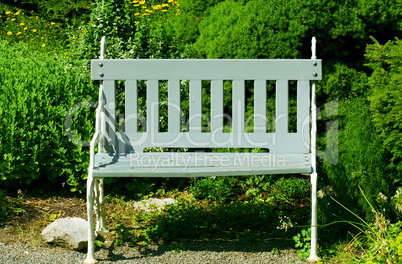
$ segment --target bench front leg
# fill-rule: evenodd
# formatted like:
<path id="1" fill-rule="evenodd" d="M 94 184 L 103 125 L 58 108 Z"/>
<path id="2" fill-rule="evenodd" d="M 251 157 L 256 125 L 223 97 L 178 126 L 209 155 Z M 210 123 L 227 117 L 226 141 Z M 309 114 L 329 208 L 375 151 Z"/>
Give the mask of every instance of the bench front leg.
<path id="1" fill-rule="evenodd" d="M 104 197 L 104 189 L 103 178 L 102 178 L 95 180 L 95 204 L 96 222 L 96 226 L 95 235 L 99 234 L 99 233 L 107 231 L 106 226 L 105 214 Z"/>
<path id="2" fill-rule="evenodd" d="M 92 170 L 90 169 L 87 181 L 87 206 L 88 228 L 88 247 L 87 256 L 85 260 L 84 259 L 84 264 L 92 264 L 97 263 L 97 262 L 94 255 L 95 245 L 95 232 L 93 222 L 93 216 L 94 194 L 94 180 L 92 176 Z"/>

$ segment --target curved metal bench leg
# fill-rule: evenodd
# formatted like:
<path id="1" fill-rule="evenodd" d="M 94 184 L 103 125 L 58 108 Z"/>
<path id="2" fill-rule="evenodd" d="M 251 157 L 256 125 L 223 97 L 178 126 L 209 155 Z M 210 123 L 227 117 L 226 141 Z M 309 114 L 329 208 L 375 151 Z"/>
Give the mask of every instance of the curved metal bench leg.
<path id="1" fill-rule="evenodd" d="M 90 171 L 88 176 L 87 183 L 87 204 L 88 226 L 88 247 L 87 256 L 84 262 L 86 264 L 92 264 L 97 263 L 97 262 L 94 255 L 95 245 L 95 232 L 93 222 L 93 215 L 94 193 L 94 180 L 92 176 L 92 172 Z"/>
<path id="2" fill-rule="evenodd" d="M 312 198 L 311 202 L 312 210 L 311 231 L 311 244 L 310 255 L 308 259 L 309 262 L 316 262 L 320 260 L 320 259 L 317 254 L 317 174 L 318 173 L 314 172 L 311 174 L 312 194 Z"/>
<path id="3" fill-rule="evenodd" d="M 106 226 L 105 216 L 104 197 L 103 178 L 95 180 L 95 201 L 94 199 L 95 204 L 96 222 L 96 226 L 95 235 L 99 234 L 98 233 L 107 231 Z"/>

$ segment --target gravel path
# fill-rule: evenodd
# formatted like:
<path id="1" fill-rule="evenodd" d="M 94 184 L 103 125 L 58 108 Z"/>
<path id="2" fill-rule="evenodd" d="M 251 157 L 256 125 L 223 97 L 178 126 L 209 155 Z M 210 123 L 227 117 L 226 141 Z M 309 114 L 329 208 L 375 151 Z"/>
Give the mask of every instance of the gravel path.
<path id="1" fill-rule="evenodd" d="M 161 246 L 153 245 L 145 247 L 112 247 L 96 251 L 95 256 L 99 260 L 99 264 L 114 263 L 157 263 L 176 264 L 183 263 L 187 264 L 196 263 L 236 264 L 255 263 L 307 263 L 298 258 L 295 251 L 291 249 L 279 250 L 272 251 L 272 247 L 266 242 L 255 245 L 252 243 L 242 244 L 234 242 L 212 241 L 206 242 L 188 242 L 179 245 Z M 85 252 L 77 252 L 56 247 L 40 246 L 34 248 L 27 245 L 19 244 L 8 244 L 0 243 L 0 263 L 8 264 L 39 263 L 44 263 L 48 264 L 53 263 L 57 264 L 82 263 L 86 256 Z M 179 249 L 177 253 L 173 249 Z"/>

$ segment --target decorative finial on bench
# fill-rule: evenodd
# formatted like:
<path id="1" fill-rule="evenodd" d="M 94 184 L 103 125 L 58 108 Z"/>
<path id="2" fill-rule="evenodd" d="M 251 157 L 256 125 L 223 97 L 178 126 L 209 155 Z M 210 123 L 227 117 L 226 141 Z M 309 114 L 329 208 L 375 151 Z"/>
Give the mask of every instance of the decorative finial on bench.
<path id="1" fill-rule="evenodd" d="M 312 44 L 311 48 L 312 52 L 312 56 L 311 59 L 317 59 L 316 54 L 316 38 L 314 37 L 312 37 Z"/>
<path id="2" fill-rule="evenodd" d="M 104 59 L 105 50 L 107 46 L 106 39 L 106 38 L 104 35 L 101 40 L 101 46 L 100 55 L 100 59 Z"/>

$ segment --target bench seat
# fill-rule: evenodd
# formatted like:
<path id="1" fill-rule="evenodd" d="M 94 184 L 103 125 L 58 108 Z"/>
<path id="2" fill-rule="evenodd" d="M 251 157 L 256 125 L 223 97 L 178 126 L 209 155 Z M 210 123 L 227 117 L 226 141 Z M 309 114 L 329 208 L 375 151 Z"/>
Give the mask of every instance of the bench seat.
<path id="1" fill-rule="evenodd" d="M 311 173 L 311 154 L 281 154 L 259 153 L 227 153 L 205 152 L 146 152 L 144 153 L 123 154 L 119 153 L 113 154 L 97 153 L 95 156 L 95 161 L 93 173 L 93 177 L 99 178 L 108 177 L 190 177 L 213 176 L 237 176 L 254 174 L 257 175 L 268 174 Z"/>

